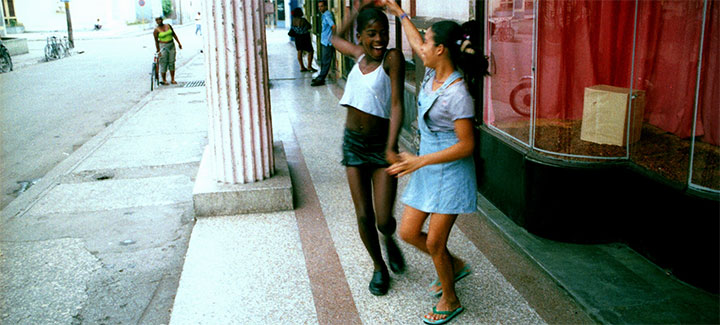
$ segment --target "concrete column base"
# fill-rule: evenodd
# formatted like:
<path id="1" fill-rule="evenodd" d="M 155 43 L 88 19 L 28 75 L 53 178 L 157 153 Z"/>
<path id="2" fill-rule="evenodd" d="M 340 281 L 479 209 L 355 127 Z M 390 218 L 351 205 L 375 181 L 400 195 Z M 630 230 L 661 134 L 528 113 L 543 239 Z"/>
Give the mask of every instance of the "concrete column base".
<path id="1" fill-rule="evenodd" d="M 215 175 L 212 171 L 213 165 L 210 160 L 212 157 L 208 147 L 205 149 L 194 185 L 193 194 L 194 209 L 196 217 L 202 217 L 285 211 L 293 209 L 293 201 L 291 180 L 288 166 L 282 142 L 274 142 L 273 150 L 275 165 L 275 173 L 271 178 L 254 183 L 240 184 L 227 184 L 218 182 L 210 175 Z"/>

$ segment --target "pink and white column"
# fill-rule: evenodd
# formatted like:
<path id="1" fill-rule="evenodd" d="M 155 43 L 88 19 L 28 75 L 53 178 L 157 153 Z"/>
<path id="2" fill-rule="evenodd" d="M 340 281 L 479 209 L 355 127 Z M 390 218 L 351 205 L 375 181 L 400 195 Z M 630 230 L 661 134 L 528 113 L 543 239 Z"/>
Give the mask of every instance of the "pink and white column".
<path id="1" fill-rule="evenodd" d="M 193 193 L 195 216 L 214 216 L 289 210 L 293 209 L 292 188 L 287 163 L 281 143 L 273 143 L 268 70 L 263 0 L 204 0 L 204 22 L 203 31 L 206 74 L 206 93 L 209 116 L 209 143 L 205 150 L 197 176 Z"/>
<path id="2" fill-rule="evenodd" d="M 205 0 L 205 23 L 204 50 L 207 70 L 206 85 L 209 113 L 209 147 L 214 165 L 214 176 L 217 181 L 229 184 L 240 184 L 256 182 L 271 177 L 274 171 L 272 126 L 270 112 L 270 97 L 269 93 L 263 5 L 263 0 Z"/>

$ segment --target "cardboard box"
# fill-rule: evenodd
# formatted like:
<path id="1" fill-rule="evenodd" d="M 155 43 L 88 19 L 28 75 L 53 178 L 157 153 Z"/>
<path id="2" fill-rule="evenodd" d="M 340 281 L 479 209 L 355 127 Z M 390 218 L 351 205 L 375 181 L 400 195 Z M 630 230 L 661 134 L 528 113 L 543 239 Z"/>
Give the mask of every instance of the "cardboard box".
<path id="1" fill-rule="evenodd" d="M 645 99 L 645 92 L 641 90 L 634 90 L 631 98 L 630 89 L 605 85 L 598 85 L 585 88 L 584 98 L 583 117 L 581 129 L 581 140 L 602 144 L 608 144 L 622 146 L 626 145 L 628 126 L 628 120 L 630 116 L 630 133 L 629 142 L 634 143 L 640 139 L 642 128 Z M 632 100 L 632 117 L 627 114 L 629 100 Z"/>

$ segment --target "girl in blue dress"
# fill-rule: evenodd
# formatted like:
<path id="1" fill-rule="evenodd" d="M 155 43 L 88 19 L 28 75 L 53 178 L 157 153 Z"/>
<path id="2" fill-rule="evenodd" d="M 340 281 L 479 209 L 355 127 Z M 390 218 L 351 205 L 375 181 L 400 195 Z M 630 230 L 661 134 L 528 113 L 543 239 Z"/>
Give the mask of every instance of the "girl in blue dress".
<path id="1" fill-rule="evenodd" d="M 487 71 L 487 60 L 472 46 L 477 34 L 474 20 L 462 25 L 449 21 L 438 22 L 426 31 L 424 40 L 409 18 L 394 0 L 383 0 L 390 12 L 400 18 L 409 42 L 414 51 L 419 54 L 426 68 L 425 76 L 418 93 L 418 125 L 421 136 L 419 154 L 399 153 L 399 161 L 388 167 L 388 173 L 399 176 L 413 174 L 401 199 L 405 206 L 399 232 L 401 238 L 431 256 L 439 279 L 431 285 L 431 294 L 440 296 L 440 302 L 422 318 L 426 324 L 444 324 L 464 310 L 455 292 L 454 282 L 470 274 L 470 270 L 463 260 L 448 252 L 447 243 L 451 229 L 459 214 L 476 212 L 476 178 L 473 158 L 474 142 L 473 130 L 474 102 L 472 95 L 480 92 L 478 82 Z M 428 233 L 421 229 L 429 216 Z"/>

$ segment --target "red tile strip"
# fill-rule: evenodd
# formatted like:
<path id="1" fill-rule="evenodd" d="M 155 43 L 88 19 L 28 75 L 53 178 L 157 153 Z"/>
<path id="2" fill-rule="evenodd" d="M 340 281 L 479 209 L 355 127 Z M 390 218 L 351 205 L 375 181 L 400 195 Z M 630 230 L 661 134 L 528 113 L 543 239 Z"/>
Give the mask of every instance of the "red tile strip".
<path id="1" fill-rule="evenodd" d="M 295 211 L 298 226 L 318 319 L 320 324 L 362 324 L 328 227 L 325 219 L 311 178 L 300 149 L 293 136 L 292 141 L 283 142 L 293 186 Z"/>

